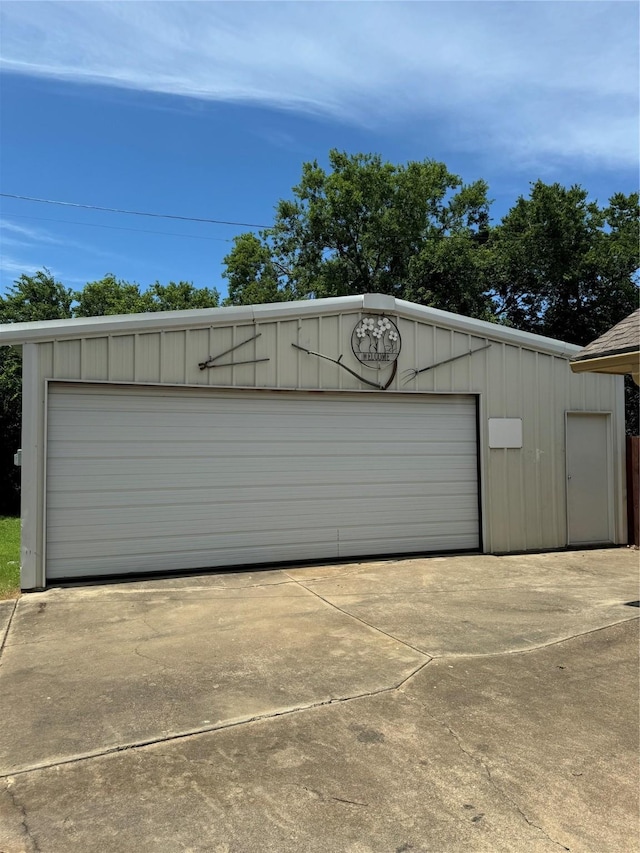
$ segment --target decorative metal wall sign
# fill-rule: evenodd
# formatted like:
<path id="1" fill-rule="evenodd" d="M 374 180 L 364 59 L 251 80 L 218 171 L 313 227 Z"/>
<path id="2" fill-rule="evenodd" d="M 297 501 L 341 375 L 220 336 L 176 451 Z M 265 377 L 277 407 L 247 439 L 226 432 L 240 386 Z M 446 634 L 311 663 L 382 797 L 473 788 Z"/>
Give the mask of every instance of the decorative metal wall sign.
<path id="1" fill-rule="evenodd" d="M 268 357 L 233 362 L 215 363 L 218 359 L 235 351 L 245 345 L 255 340 L 261 336 L 261 333 L 257 333 L 252 337 L 222 352 L 215 356 L 211 356 L 206 360 L 199 363 L 200 370 L 222 367 L 230 367 L 249 364 L 254 364 L 262 362 L 266 362 L 270 360 Z"/>
<path id="2" fill-rule="evenodd" d="M 352 333 L 351 342 L 354 355 L 362 364 L 369 368 L 379 370 L 391 366 L 398 358 L 401 348 L 401 340 L 399 331 L 395 323 L 386 316 L 365 316 L 356 325 Z"/>

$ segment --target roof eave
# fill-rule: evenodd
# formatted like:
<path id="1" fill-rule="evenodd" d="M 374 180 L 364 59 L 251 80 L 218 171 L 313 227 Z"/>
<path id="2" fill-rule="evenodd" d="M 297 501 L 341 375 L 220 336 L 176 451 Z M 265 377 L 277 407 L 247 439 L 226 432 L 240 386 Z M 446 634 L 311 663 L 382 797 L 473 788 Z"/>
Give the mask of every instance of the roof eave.
<path id="1" fill-rule="evenodd" d="M 366 311 L 381 311 L 398 314 L 402 317 L 432 324 L 490 340 L 522 347 L 566 358 L 577 355 L 580 347 L 542 336 L 420 305 L 381 294 L 360 295 L 279 303 L 141 314 L 117 315 L 26 323 L 0 325 L 0 345 L 15 345 L 111 335 L 120 335 L 178 329 L 208 328 L 222 325 L 263 322 L 336 313 Z"/>
<path id="2" fill-rule="evenodd" d="M 570 365 L 572 372 L 576 373 L 591 372 L 622 375 L 627 374 L 638 374 L 640 371 L 640 352 L 638 349 L 622 353 L 616 353 L 605 356 L 587 357 L 577 360 L 571 360 Z"/>

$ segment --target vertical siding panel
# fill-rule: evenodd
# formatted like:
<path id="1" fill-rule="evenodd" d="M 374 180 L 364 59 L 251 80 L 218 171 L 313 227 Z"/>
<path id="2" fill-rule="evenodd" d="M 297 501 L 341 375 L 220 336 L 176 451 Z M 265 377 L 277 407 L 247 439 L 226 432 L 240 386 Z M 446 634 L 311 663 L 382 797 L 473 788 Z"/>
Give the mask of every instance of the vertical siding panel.
<path id="1" fill-rule="evenodd" d="M 247 341 L 246 345 L 242 346 L 235 352 L 230 354 L 229 359 L 237 362 L 255 359 L 257 350 L 257 344 L 260 339 L 255 340 L 251 340 L 259 332 L 255 324 L 248 324 L 236 326 L 234 332 L 234 345 L 242 342 Z M 256 377 L 256 364 L 246 364 L 233 368 L 233 386 L 254 386 Z"/>
<path id="2" fill-rule="evenodd" d="M 470 386 L 471 361 L 474 356 L 464 355 L 466 356 L 452 363 L 452 390 L 463 392 L 468 391 Z M 454 356 L 469 352 L 473 348 L 471 336 L 465 334 L 456 332 L 453 336 L 452 355 Z"/>
<path id="3" fill-rule="evenodd" d="M 214 328 L 207 330 L 208 336 L 207 355 L 198 360 L 198 364 L 206 358 L 218 356 L 233 346 L 233 326 Z M 199 371 L 202 384 L 208 384 L 214 386 L 230 386 L 233 382 L 233 367 L 212 367 Z M 198 347 L 203 345 L 204 335 L 196 342 L 189 342 L 189 336 L 192 332 L 187 332 L 187 344 L 186 353 L 189 360 L 186 372 L 188 376 L 192 376 L 191 353 Z M 216 360 L 214 364 L 231 362 L 235 360 L 236 353 L 232 352 Z M 243 352 L 241 348 L 238 352 Z"/>
<path id="4" fill-rule="evenodd" d="M 469 356 L 469 390 L 476 391 L 485 389 L 485 381 L 487 360 L 490 349 L 487 349 Z M 470 337 L 470 349 L 476 350 L 487 345 L 487 340 Z"/>
<path id="5" fill-rule="evenodd" d="M 215 372 L 207 369 L 200 370 L 199 363 L 206 360 L 210 355 L 216 355 L 218 350 L 217 334 L 215 338 L 216 344 L 216 352 L 210 352 L 210 345 L 209 328 L 187 330 L 187 335 L 185 356 L 186 360 L 185 371 L 185 377 L 187 384 L 200 385 L 207 385 L 211 380 L 210 373 Z M 225 348 L 220 346 L 220 350 Z M 221 372 L 216 369 L 216 373 Z"/>
<path id="6" fill-rule="evenodd" d="M 82 340 L 81 366 L 82 368 L 82 379 L 100 381 L 108 379 L 108 363 L 109 359 L 108 348 L 108 338 L 104 337 L 100 338 L 90 338 Z"/>
<path id="7" fill-rule="evenodd" d="M 81 352 L 81 340 L 56 341 L 54 344 L 54 362 L 55 378 L 59 379 L 80 380 L 82 375 Z"/>
<path id="8" fill-rule="evenodd" d="M 125 335 L 123 336 L 114 336 L 110 338 L 109 349 L 109 381 L 134 381 L 135 359 L 134 339 L 132 335 Z"/>
<path id="9" fill-rule="evenodd" d="M 320 379 L 320 360 L 316 356 L 312 356 L 305 353 L 300 353 L 299 387 L 307 389 L 318 388 Z M 319 323 L 318 318 L 307 318 L 301 321 L 300 337 L 299 341 L 300 345 L 315 352 L 320 352 L 319 333 Z M 338 354 L 334 352 L 327 353 L 335 358 Z"/>
<path id="10" fill-rule="evenodd" d="M 538 464 L 538 474 L 542 496 L 541 519 L 542 535 L 540 547 L 551 548 L 558 545 L 557 524 L 555 514 L 555 500 L 556 490 L 554 457 L 555 451 L 556 414 L 553 398 L 553 359 L 550 355 L 538 354 L 538 382 L 535 392 L 535 404 L 539 427 L 539 433 L 537 446 Z"/>
<path id="11" fill-rule="evenodd" d="M 135 336 L 135 369 L 134 374 L 136 382 L 160 382 L 160 333 L 155 332 L 139 334 Z"/>
<path id="12" fill-rule="evenodd" d="M 581 395 L 570 383 L 572 375 L 567 360 L 557 357 L 553 357 L 553 385 L 555 405 L 555 422 L 553 459 L 554 467 L 554 488 L 552 494 L 552 499 L 554 503 L 554 516 L 556 528 L 556 537 L 560 545 L 567 545 L 566 482 L 566 410 L 580 410 L 581 402 Z"/>
<path id="13" fill-rule="evenodd" d="M 185 339 L 186 331 L 167 331 L 162 333 L 160 339 L 160 381 L 163 383 L 174 384 L 180 384 L 184 383 L 185 373 Z"/>
<path id="14" fill-rule="evenodd" d="M 337 317 L 337 324 L 335 346 L 338 347 L 339 343 L 343 338 L 346 321 L 344 315 L 340 314 Z M 336 366 L 331 368 L 335 370 L 336 382 L 335 387 L 340 390 L 343 390 L 344 379 L 347 375 L 345 371 Z M 354 324 L 361 319 L 361 314 L 359 313 L 352 316 Z"/>
<path id="15" fill-rule="evenodd" d="M 398 327 L 401 343 L 401 348 L 398 360 L 398 374 L 395 387 L 404 391 L 415 391 L 418 382 L 417 378 L 406 380 L 403 375 L 408 370 L 419 366 L 419 338 L 422 328 L 416 321 L 399 318 L 394 319 Z"/>
<path id="16" fill-rule="evenodd" d="M 570 369 L 568 361 L 560 358 L 556 358 L 556 373 L 561 391 L 564 395 L 565 400 L 569 403 L 565 407 L 575 411 L 585 411 L 586 397 L 584 387 L 584 379 L 587 374 L 573 374 Z"/>
<path id="17" fill-rule="evenodd" d="M 419 335 L 422 330 L 422 326 L 414 320 L 410 323 L 406 323 L 412 337 L 411 345 L 407 352 L 411 352 L 411 360 L 404 365 L 406 369 L 419 369 Z M 417 384 L 417 377 L 411 379 L 407 378 L 403 379 L 401 375 L 401 382 L 405 388 L 412 390 L 416 390 Z M 404 351 L 404 340 L 403 338 L 402 349 Z M 403 355 L 401 350 L 400 359 L 402 359 Z"/>
<path id="18" fill-rule="evenodd" d="M 276 324 L 272 322 L 256 325 L 256 333 L 260 333 L 261 337 L 256 342 L 255 349 L 257 358 L 269 358 L 269 362 L 262 362 L 256 365 L 255 378 L 255 383 L 257 387 L 277 387 L 276 330 Z"/>
<path id="19" fill-rule="evenodd" d="M 350 339 L 342 338 L 340 319 L 338 315 L 333 315 L 322 317 L 318 329 L 318 351 L 334 358 L 343 353 L 345 363 L 352 369 L 356 369 L 357 361 L 352 353 Z M 318 380 L 320 388 L 340 389 L 342 382 L 342 374 L 346 371 L 326 361 L 317 358 L 319 373 Z"/>
<path id="20" fill-rule="evenodd" d="M 487 449 L 486 484 L 487 508 L 489 519 L 488 526 L 492 551 L 505 551 L 509 549 L 508 526 L 508 506 L 506 464 L 506 451 L 501 449 Z M 487 351 L 484 402 L 485 400 L 485 423 L 491 417 L 505 417 L 504 400 L 504 343 L 496 343 Z"/>
<path id="21" fill-rule="evenodd" d="M 407 366 L 419 370 L 434 363 L 435 339 L 433 327 L 416 321 L 415 328 L 415 332 L 416 340 L 414 349 L 415 351 L 415 361 Z M 425 392 L 432 391 L 434 386 L 434 380 L 433 371 L 429 370 L 421 373 L 413 380 L 404 387 L 414 390 Z"/>
<path id="22" fill-rule="evenodd" d="M 453 355 L 452 350 L 452 333 L 448 330 L 435 328 L 435 348 L 436 350 L 433 364 L 447 359 Z M 451 388 L 452 376 L 452 365 L 448 364 L 435 368 L 431 371 L 434 375 L 434 390 L 439 391 L 448 390 Z"/>
<path id="23" fill-rule="evenodd" d="M 523 427 L 523 448 L 521 452 L 521 493 L 523 534 L 526 548 L 539 547 L 535 543 L 540 542 L 540 514 L 541 510 L 538 454 L 539 444 L 539 419 L 535 396 L 538 388 L 537 361 L 537 353 L 527 350 L 520 350 L 520 370 L 521 404 Z"/>
<path id="24" fill-rule="evenodd" d="M 506 473 L 506 489 L 508 513 L 507 518 L 509 541 L 509 549 L 517 550 L 526 549 L 526 544 L 524 533 L 524 512 L 522 503 L 524 486 L 522 472 L 522 460 L 524 448 L 505 449 Z M 522 418 L 522 387 L 520 362 L 521 358 L 521 348 L 509 345 L 504 347 L 503 377 L 504 383 L 503 387 L 505 400 L 504 405 L 507 418 Z"/>
<path id="25" fill-rule="evenodd" d="M 420 370 L 435 363 L 437 355 L 437 351 L 435 331 L 434 327 L 420 323 L 416 323 L 417 347 L 417 355 L 416 364 L 410 365 L 416 369 Z M 414 386 L 416 389 L 424 392 L 433 391 L 435 387 L 435 378 L 433 369 L 420 374 L 415 381 Z"/>
<path id="26" fill-rule="evenodd" d="M 278 374 L 280 378 L 280 388 L 298 388 L 298 356 L 303 354 L 293 348 L 291 344 L 298 343 L 298 323 L 295 319 L 278 322 Z"/>
<path id="27" fill-rule="evenodd" d="M 608 406 L 612 412 L 615 410 L 615 400 L 612 399 L 613 383 L 608 383 L 604 381 L 605 377 L 601 374 L 593 374 L 593 378 L 598 380 L 597 383 L 597 409 L 601 411 L 606 411 Z"/>
<path id="28" fill-rule="evenodd" d="M 615 411 L 615 382 L 606 382 L 606 377 L 601 374 L 590 374 L 588 383 L 589 392 L 589 408 L 596 411 Z M 582 374 L 586 380 L 587 374 Z"/>
<path id="29" fill-rule="evenodd" d="M 37 345 L 38 369 L 40 378 L 43 379 L 54 378 L 54 346 L 53 342 L 48 342 Z"/>

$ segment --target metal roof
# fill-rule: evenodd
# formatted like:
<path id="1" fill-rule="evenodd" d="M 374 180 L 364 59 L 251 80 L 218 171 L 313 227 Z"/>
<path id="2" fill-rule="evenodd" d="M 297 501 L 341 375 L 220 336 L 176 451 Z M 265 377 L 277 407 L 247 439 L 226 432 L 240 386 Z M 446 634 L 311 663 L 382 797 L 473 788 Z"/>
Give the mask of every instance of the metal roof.
<path id="1" fill-rule="evenodd" d="M 362 295 L 255 305 L 139 314 L 116 315 L 7 324 L 0 325 L 0 345 L 16 345 L 41 342 L 191 328 L 206 328 L 241 323 L 255 323 L 346 312 L 383 312 L 492 340 L 568 358 L 579 353 L 580 348 L 571 344 L 498 324 L 475 319 L 379 294 Z"/>

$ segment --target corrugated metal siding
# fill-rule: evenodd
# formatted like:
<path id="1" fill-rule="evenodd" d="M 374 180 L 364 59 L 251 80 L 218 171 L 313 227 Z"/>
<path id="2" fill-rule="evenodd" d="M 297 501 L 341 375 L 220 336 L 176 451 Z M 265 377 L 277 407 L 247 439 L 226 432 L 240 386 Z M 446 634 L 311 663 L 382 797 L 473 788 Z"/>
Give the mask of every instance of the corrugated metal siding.
<path id="1" fill-rule="evenodd" d="M 475 399 L 467 397 L 284 394 L 82 385 L 52 385 L 49 400 L 47 548 L 48 577 L 53 578 L 271 562 L 292 559 L 344 558 L 354 555 L 471 549 L 479 546 Z"/>
<path id="2" fill-rule="evenodd" d="M 403 339 L 397 375 L 385 396 L 398 392 L 475 393 L 481 395 L 481 436 L 489 417 L 522 417 L 525 443 L 522 449 L 489 450 L 484 440 L 481 447 L 484 476 L 485 549 L 497 551 L 560 547 L 566 545 L 565 410 L 612 412 L 616 499 L 621 505 L 623 490 L 623 426 L 621 377 L 571 373 L 567 359 L 495 340 L 489 349 L 423 373 L 404 385 L 403 372 L 411 367 L 420 368 L 485 345 L 487 338 L 402 317 L 394 317 Z M 335 357 L 343 353 L 345 363 L 371 379 L 377 374 L 358 363 L 351 353 L 350 336 L 360 314 L 359 310 L 297 319 L 270 319 L 264 322 L 133 334 L 119 334 L 37 344 L 42 402 L 44 398 L 44 379 L 152 383 L 178 385 L 345 391 L 363 392 L 363 384 L 337 366 L 293 349 L 292 342 Z M 260 337 L 220 361 L 236 361 L 267 357 L 268 362 L 200 371 L 199 362 L 259 333 Z M 616 507 L 617 541 L 623 541 L 622 508 Z"/>

